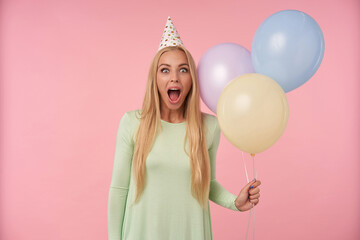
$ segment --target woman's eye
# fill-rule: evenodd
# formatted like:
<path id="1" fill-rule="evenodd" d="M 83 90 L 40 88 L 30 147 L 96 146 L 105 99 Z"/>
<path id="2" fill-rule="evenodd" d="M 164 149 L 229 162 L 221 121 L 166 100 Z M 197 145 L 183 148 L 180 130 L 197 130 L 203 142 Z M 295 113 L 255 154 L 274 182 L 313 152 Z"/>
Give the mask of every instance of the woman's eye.
<path id="1" fill-rule="evenodd" d="M 183 68 L 179 71 L 184 72 L 188 72 L 189 71 L 185 68 Z M 185 71 L 183 71 L 183 70 L 184 70 Z"/>
<path id="2" fill-rule="evenodd" d="M 162 71 L 161 72 L 165 73 L 169 71 L 168 69 L 164 68 L 160 70 Z"/>

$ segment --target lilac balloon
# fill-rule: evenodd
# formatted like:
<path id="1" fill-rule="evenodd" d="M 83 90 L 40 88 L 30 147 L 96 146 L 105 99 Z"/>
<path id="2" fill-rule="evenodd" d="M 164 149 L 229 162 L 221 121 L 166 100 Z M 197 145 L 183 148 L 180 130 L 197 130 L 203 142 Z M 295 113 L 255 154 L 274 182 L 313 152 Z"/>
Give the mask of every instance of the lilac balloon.
<path id="1" fill-rule="evenodd" d="M 197 70 L 199 80 L 200 94 L 202 99 L 209 109 L 215 113 L 216 113 L 218 99 L 223 89 L 231 80 L 240 75 L 248 73 L 255 73 L 252 63 L 250 51 L 240 45 L 233 43 L 221 43 L 207 50 L 200 60 Z"/>

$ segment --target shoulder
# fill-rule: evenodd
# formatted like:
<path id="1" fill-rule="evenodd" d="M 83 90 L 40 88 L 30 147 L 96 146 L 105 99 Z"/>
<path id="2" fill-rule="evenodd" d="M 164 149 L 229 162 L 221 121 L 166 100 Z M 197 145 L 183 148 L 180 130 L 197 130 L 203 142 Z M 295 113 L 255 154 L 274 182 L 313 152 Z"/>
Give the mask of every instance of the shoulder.
<path id="1" fill-rule="evenodd" d="M 137 110 L 132 110 L 125 112 L 122 116 L 120 120 L 120 125 L 129 129 L 130 130 L 132 130 L 138 126 L 140 122 L 140 114 L 141 110 L 139 109 L 135 109 Z"/>
<path id="2" fill-rule="evenodd" d="M 136 109 L 134 110 L 130 110 L 124 113 L 122 117 L 121 116 L 121 121 L 125 123 L 130 126 L 134 126 L 139 123 L 140 123 L 140 119 L 141 109 Z"/>
<path id="3" fill-rule="evenodd" d="M 124 118 L 125 118 L 131 121 L 140 120 L 141 109 L 137 109 L 133 110 L 130 110 L 124 113 L 125 114 L 121 117 Z"/>
<path id="4" fill-rule="evenodd" d="M 209 149 L 211 145 L 214 141 L 214 139 L 219 139 L 220 137 L 220 129 L 218 123 L 217 117 L 211 114 L 206 113 L 202 112 L 204 120 L 204 128 L 206 136 L 207 141 L 207 145 L 208 149 Z"/>
<path id="5" fill-rule="evenodd" d="M 217 117 L 211 114 L 206 113 L 202 112 L 202 114 L 204 118 L 204 123 L 207 127 L 209 130 L 213 132 L 218 124 L 218 122 Z"/>
<path id="6" fill-rule="evenodd" d="M 141 110 L 139 109 L 135 109 L 137 110 L 132 110 L 125 112 L 122 116 L 120 120 L 119 126 L 119 130 L 117 130 L 123 134 L 126 134 L 130 139 L 131 137 L 133 141 L 134 140 L 135 134 L 140 122 L 140 114 Z"/>

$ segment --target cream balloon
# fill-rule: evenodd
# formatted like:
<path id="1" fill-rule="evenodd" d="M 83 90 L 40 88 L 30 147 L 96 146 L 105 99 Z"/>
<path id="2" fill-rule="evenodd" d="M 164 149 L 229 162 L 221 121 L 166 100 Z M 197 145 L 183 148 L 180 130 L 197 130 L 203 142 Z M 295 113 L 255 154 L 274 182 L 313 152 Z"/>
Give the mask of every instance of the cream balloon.
<path id="1" fill-rule="evenodd" d="M 269 77 L 258 73 L 249 73 L 237 77 L 231 80 L 225 87 L 221 93 L 217 105 L 217 115 L 220 128 L 225 137 L 235 146 L 241 150 L 252 154 L 259 153 L 271 147 L 282 135 L 286 127 L 288 119 L 289 111 L 287 99 L 285 93 L 280 85 L 275 81 Z"/>

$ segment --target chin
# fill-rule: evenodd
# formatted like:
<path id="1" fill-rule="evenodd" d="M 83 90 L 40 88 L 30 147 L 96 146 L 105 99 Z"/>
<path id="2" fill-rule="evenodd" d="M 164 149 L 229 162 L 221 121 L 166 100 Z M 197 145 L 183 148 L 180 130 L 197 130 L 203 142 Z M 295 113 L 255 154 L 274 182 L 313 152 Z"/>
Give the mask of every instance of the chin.
<path id="1" fill-rule="evenodd" d="M 172 104 L 167 100 L 166 104 L 167 108 L 173 110 L 177 110 L 183 107 L 184 103 L 184 101 L 180 101 L 176 104 Z"/>
<path id="2" fill-rule="evenodd" d="M 168 108 L 172 110 L 176 110 L 181 108 L 183 105 L 184 104 L 180 103 L 177 105 L 173 105 L 171 104 L 167 105 Z"/>

